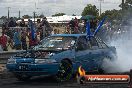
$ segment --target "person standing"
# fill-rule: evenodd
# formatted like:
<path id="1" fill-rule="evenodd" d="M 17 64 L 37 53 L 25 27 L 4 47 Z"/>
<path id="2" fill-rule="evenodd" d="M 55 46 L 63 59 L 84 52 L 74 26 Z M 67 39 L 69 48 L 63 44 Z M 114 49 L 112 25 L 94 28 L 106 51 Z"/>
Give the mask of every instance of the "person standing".
<path id="1" fill-rule="evenodd" d="M 39 40 L 42 40 L 43 38 L 43 33 L 41 23 L 40 19 L 37 19 L 37 25 L 36 23 L 37 32 L 37 36 L 39 33 Z"/>
<path id="2" fill-rule="evenodd" d="M 8 38 L 5 34 L 3 30 L 2 35 L 1 37 L 0 35 L 0 44 L 3 50 L 6 51 L 8 50 L 7 47 Z"/>
<path id="3" fill-rule="evenodd" d="M 72 35 L 74 33 L 75 23 L 73 17 L 72 19 L 69 23 L 70 28 L 71 32 Z"/>
<path id="4" fill-rule="evenodd" d="M 35 38 L 33 40 L 32 35 L 32 33 L 30 32 L 28 36 L 29 40 L 29 49 L 30 49 L 38 44 L 38 42 L 39 42 L 36 34 L 35 33 Z"/>
<path id="5" fill-rule="evenodd" d="M 42 39 L 45 37 L 49 36 L 49 34 L 50 36 L 53 30 L 50 25 L 49 22 L 48 22 L 46 17 L 44 17 L 41 23 L 41 26 L 43 26 L 43 31 L 42 29 L 43 33 L 43 38 Z"/>
<path id="6" fill-rule="evenodd" d="M 30 49 L 36 45 L 38 44 L 38 42 L 37 35 L 35 30 L 35 26 L 32 21 L 32 20 L 29 19 L 29 23 L 28 21 L 29 25 L 29 36 L 28 34 L 29 42 L 29 47 Z"/>
<path id="7" fill-rule="evenodd" d="M 26 27 L 26 25 L 24 19 L 22 19 L 20 23 L 20 27 Z"/>
<path id="8" fill-rule="evenodd" d="M 8 22 L 8 27 L 16 27 L 16 22 L 11 16 L 9 23 Z"/>
<path id="9" fill-rule="evenodd" d="M 75 25 L 74 31 L 75 33 L 79 33 L 78 26 L 79 23 L 77 18 L 75 17 L 74 21 Z"/>
<path id="10" fill-rule="evenodd" d="M 14 44 L 14 48 L 17 50 L 20 50 L 21 48 L 21 38 L 20 34 L 19 29 L 16 29 L 16 30 L 13 37 Z"/>
<path id="11" fill-rule="evenodd" d="M 23 50 L 27 50 L 27 48 L 26 37 L 27 35 L 25 30 L 22 30 L 21 34 L 21 38 L 22 48 Z"/>

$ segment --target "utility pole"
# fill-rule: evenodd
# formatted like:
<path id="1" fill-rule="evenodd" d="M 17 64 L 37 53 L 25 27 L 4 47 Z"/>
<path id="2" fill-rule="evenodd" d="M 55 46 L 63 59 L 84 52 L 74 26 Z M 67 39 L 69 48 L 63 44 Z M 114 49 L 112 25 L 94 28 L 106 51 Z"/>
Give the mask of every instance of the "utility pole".
<path id="1" fill-rule="evenodd" d="M 35 9 L 33 13 L 34 20 L 34 24 L 35 24 L 35 20 L 36 12 L 36 1 L 35 4 Z"/>
<path id="2" fill-rule="evenodd" d="M 34 10 L 33 14 L 34 18 L 34 25 L 35 23 L 35 18 L 36 14 L 35 16 L 36 12 Z"/>
<path id="3" fill-rule="evenodd" d="M 19 20 L 20 18 L 20 9 L 19 11 Z"/>
<path id="4" fill-rule="evenodd" d="M 124 11 L 124 0 L 122 0 L 122 11 Z"/>
<path id="5" fill-rule="evenodd" d="M 10 7 L 6 7 L 8 8 L 8 21 L 10 17 Z"/>
<path id="6" fill-rule="evenodd" d="M 99 0 L 100 2 L 100 8 L 99 12 L 100 10 L 100 16 L 102 12 L 102 1 L 105 1 L 103 0 Z"/>

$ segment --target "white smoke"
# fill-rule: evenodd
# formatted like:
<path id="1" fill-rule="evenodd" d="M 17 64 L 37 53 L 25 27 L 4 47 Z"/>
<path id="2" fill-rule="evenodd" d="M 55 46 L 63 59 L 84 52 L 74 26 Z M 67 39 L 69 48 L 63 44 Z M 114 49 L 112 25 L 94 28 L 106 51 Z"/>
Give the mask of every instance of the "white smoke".
<path id="1" fill-rule="evenodd" d="M 118 39 L 117 37 L 112 41 L 111 41 L 110 45 L 113 46 L 117 47 L 116 48 L 117 54 L 117 60 L 116 60 L 113 62 L 106 60 L 105 61 L 104 65 L 108 67 L 105 67 L 105 71 L 106 70 L 109 72 L 126 72 L 130 71 L 131 68 L 132 70 L 132 25 L 131 25 L 124 27 L 124 29 L 122 34 Z M 127 32 L 124 31 L 127 30 Z"/>

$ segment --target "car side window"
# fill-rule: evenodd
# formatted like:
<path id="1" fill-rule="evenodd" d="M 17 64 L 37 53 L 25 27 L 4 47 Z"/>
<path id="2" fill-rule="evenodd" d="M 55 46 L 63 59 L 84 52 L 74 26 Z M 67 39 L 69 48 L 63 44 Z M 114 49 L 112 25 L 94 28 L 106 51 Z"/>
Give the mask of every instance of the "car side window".
<path id="1" fill-rule="evenodd" d="M 90 41 L 90 43 L 92 47 L 92 50 L 94 47 L 94 49 L 99 47 L 97 42 L 95 38 L 91 38 Z"/>
<path id="2" fill-rule="evenodd" d="M 85 36 L 80 36 L 82 37 L 79 37 L 77 44 L 77 50 L 83 50 L 90 49 L 90 43 L 88 43 L 88 41 Z"/>
<path id="3" fill-rule="evenodd" d="M 103 49 L 101 48 L 107 48 L 108 46 L 101 40 L 97 38 L 96 40 L 97 40 L 99 47 L 99 48 Z"/>

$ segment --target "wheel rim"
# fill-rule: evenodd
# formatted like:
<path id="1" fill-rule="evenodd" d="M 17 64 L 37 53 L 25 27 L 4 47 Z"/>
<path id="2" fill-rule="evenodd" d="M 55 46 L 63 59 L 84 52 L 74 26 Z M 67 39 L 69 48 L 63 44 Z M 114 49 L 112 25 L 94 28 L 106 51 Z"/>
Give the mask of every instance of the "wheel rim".
<path id="1" fill-rule="evenodd" d="M 67 61 L 62 61 L 60 65 L 59 70 L 57 76 L 58 81 L 65 81 L 70 79 L 72 75 L 72 65 Z"/>

